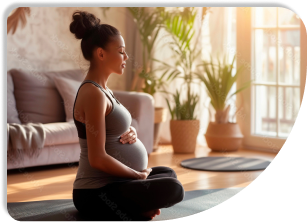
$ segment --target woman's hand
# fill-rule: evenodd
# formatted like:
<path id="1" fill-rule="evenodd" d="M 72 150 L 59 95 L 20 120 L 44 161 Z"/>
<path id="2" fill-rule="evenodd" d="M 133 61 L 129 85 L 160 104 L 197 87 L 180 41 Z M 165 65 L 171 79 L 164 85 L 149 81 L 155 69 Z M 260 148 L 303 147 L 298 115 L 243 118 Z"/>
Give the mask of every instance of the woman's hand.
<path id="1" fill-rule="evenodd" d="M 145 169 L 143 171 L 139 172 L 139 178 L 137 179 L 143 179 L 143 180 L 147 179 L 147 178 L 152 170 L 152 168 L 149 168 Z"/>
<path id="2" fill-rule="evenodd" d="M 128 131 L 121 135 L 120 143 L 121 141 L 124 144 L 128 142 L 130 144 L 135 143 L 137 138 L 137 136 L 136 129 L 134 127 L 130 126 L 128 130 Z"/>

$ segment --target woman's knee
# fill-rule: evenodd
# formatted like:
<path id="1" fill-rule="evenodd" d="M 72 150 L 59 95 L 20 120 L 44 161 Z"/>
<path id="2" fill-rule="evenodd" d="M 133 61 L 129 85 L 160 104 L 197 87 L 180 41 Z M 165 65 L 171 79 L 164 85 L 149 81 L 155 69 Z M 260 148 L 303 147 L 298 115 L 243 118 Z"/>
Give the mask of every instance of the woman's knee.
<path id="1" fill-rule="evenodd" d="M 185 190 L 184 190 L 183 186 L 179 180 L 175 179 L 177 184 L 178 194 L 179 192 L 178 198 L 178 202 L 181 202 L 184 198 L 185 194 Z"/>
<path id="2" fill-rule="evenodd" d="M 177 179 L 177 175 L 175 171 L 171 168 L 168 167 L 168 169 L 171 173 L 171 177 L 173 177 Z"/>
<path id="3" fill-rule="evenodd" d="M 175 171 L 171 168 L 166 166 L 155 166 L 157 167 L 151 167 L 156 169 L 155 170 L 163 172 L 167 172 L 166 171 L 170 172 L 169 176 L 177 179 L 177 175 Z"/>
<path id="4" fill-rule="evenodd" d="M 175 178 L 167 178 L 167 184 L 169 192 L 170 198 L 172 201 L 177 203 L 182 201 L 184 197 L 185 193 L 183 186 L 180 181 Z"/>

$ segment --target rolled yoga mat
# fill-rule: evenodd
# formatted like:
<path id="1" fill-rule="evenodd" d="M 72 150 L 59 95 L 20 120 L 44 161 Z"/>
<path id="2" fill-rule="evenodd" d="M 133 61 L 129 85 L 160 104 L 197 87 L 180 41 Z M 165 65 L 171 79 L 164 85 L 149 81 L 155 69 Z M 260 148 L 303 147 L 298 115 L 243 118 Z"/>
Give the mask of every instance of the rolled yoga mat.
<path id="1" fill-rule="evenodd" d="M 19 221 L 80 221 L 82 220 L 86 222 L 87 218 L 82 218 L 73 203 L 72 199 L 61 199 L 57 200 L 46 200 L 42 201 L 20 202 L 15 202 L 7 203 L 7 208 L 10 216 Z M 174 219 L 192 215 L 207 210 L 221 203 L 230 198 L 245 188 L 226 188 L 224 189 L 212 189 L 202 190 L 186 191 L 184 198 L 181 202 L 167 208 L 161 208 L 161 214 L 156 216 L 152 221 L 156 221 Z"/>
<path id="2" fill-rule="evenodd" d="M 202 157 L 198 158 L 194 158 L 188 159 L 181 161 L 181 166 L 186 168 L 198 170 L 209 171 L 222 171 L 226 172 L 237 171 L 245 171 L 262 170 L 266 168 L 271 162 L 265 160 L 252 158 L 236 157 Z"/>

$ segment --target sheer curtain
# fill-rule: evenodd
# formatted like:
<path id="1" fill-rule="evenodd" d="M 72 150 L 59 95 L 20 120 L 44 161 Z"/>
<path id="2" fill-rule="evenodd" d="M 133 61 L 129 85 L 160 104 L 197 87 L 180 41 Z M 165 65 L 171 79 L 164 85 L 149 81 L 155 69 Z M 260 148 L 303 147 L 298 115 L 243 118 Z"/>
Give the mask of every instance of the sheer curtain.
<path id="1" fill-rule="evenodd" d="M 199 47 L 202 47 L 202 56 L 197 60 L 195 64 L 199 64 L 202 58 L 206 60 L 210 58 L 210 54 L 214 57 L 217 53 L 222 55 L 228 51 L 235 48 L 234 42 L 235 42 L 234 16 L 235 8 L 223 7 L 212 7 L 203 20 L 202 17 L 202 7 L 197 7 L 197 15 L 194 28 L 196 37 L 199 31 L 201 31 L 201 41 L 199 41 Z M 210 102 L 203 84 L 198 80 L 193 86 L 192 92 L 198 92 L 199 97 L 199 101 L 195 109 L 195 115 L 200 121 L 200 128 L 197 140 L 198 145 L 202 146 L 206 146 L 206 142 L 204 137 L 210 118 L 208 110 L 209 102 Z M 162 93 L 155 93 L 155 107 L 163 107 L 167 108 L 167 120 L 162 125 L 160 140 L 160 144 L 167 144 L 171 143 L 170 126 L 171 115 L 170 115 L 165 97 L 166 95 Z M 169 38 L 163 29 L 159 34 L 154 57 L 167 63 L 175 63 L 171 59 L 171 50 L 168 46 L 161 47 L 163 43 L 166 43 L 170 41 L 170 36 Z M 183 83 L 183 79 L 177 79 L 167 86 L 167 90 L 172 93 L 176 93 L 176 89 L 183 89 L 179 92 L 182 92 L 180 96 L 182 101 L 186 99 L 186 84 L 184 84 L 185 87 L 181 87 Z M 156 68 L 161 65 L 155 62 L 152 67 Z M 164 72 L 162 71 L 156 73 L 159 76 Z M 175 106 L 172 99 L 171 107 Z"/>

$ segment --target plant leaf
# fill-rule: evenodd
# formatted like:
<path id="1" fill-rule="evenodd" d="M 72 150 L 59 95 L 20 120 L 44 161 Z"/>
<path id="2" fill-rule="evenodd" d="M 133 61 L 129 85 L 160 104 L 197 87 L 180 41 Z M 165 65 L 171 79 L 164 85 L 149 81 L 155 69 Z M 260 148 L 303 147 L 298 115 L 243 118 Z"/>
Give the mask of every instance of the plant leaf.
<path id="1" fill-rule="evenodd" d="M 165 98 L 170 112 L 172 119 L 173 120 L 174 119 L 174 115 L 173 111 L 170 106 L 169 102 L 167 98 Z"/>

